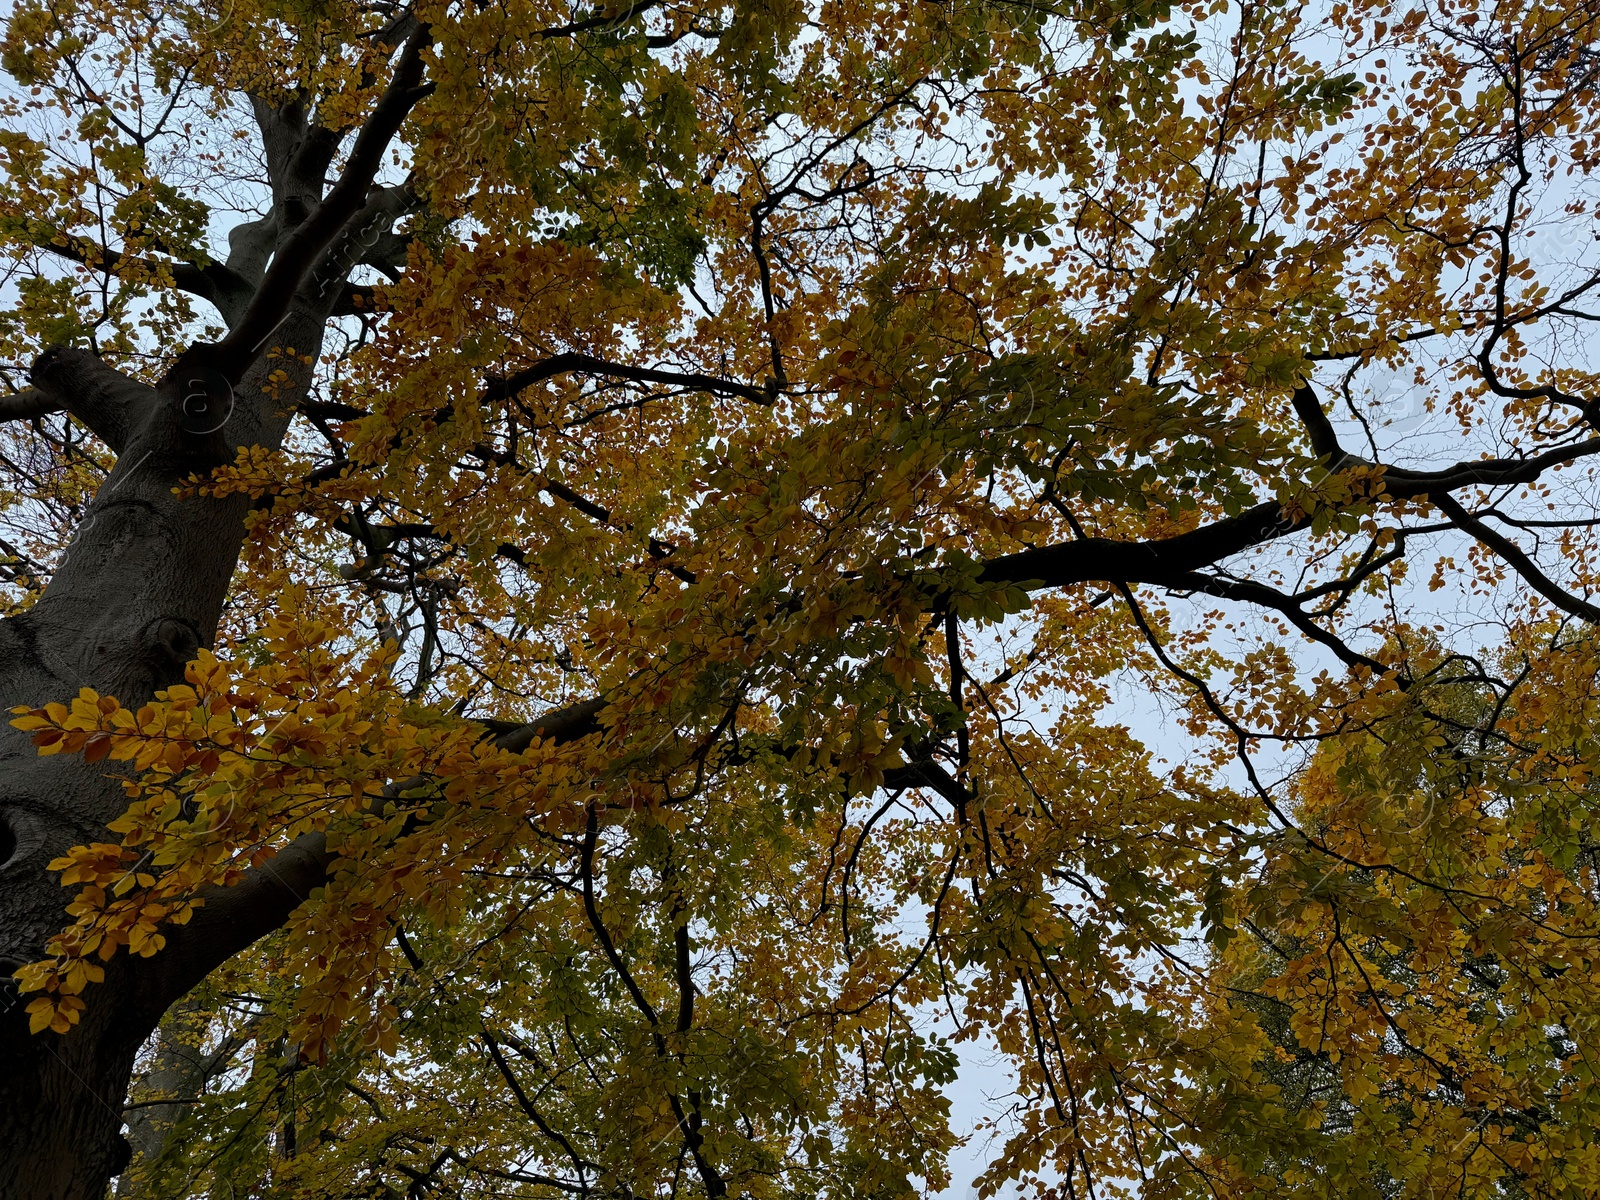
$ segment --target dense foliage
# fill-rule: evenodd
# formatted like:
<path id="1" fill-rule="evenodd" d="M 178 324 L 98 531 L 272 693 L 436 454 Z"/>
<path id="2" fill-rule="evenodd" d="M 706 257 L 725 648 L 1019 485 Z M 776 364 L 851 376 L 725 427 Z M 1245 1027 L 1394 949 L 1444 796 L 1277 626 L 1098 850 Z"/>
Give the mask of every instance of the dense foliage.
<path id="1" fill-rule="evenodd" d="M 4 40 L 5 411 L 1 532 L 9 613 L 44 596 L 121 447 L 24 373 L 45 347 L 72 343 L 133 378 L 293 414 L 281 438 L 233 437 L 180 484 L 185 504 L 249 495 L 248 531 L 221 622 L 176 685 L 150 696 L 71 693 L 14 715 L 44 755 L 81 755 L 119 774 L 130 808 L 108 831 L 57 859 L 66 928 L 18 974 L 37 1037 L 69 1040 L 113 960 L 160 956 L 194 914 L 277 871 L 304 904 L 176 1005 L 144 1053 L 125 1114 L 136 1155 L 119 1196 L 901 1197 L 946 1187 L 959 1049 L 1000 1055 L 1018 1086 L 999 1109 L 980 1195 L 1584 1197 L 1600 1194 L 1600 982 L 1595 495 L 1600 383 L 1592 358 L 1600 12 L 1583 0 L 1191 0 L 666 0 L 583 8 L 558 0 L 23 0 Z M 279 333 L 288 293 L 326 304 L 315 346 Z M 260 354 L 278 363 L 259 398 L 228 391 Z"/>

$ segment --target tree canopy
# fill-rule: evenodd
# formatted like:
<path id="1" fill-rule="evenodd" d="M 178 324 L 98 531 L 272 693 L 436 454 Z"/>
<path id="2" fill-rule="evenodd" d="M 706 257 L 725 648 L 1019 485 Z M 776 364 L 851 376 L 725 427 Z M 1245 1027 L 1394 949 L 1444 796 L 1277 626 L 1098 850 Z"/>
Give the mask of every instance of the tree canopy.
<path id="1" fill-rule="evenodd" d="M 983 1128 L 979 1196 L 1590 1197 L 1600 1193 L 1600 709 L 1596 172 L 1600 164 L 1600 11 L 1584 0 L 636 0 L 18 0 L 3 38 L 0 619 L 0 959 L 16 980 L 1 1039 L 0 1195 L 157 1197 L 908 1197 L 949 1187 L 961 1055 L 993 1055 L 1016 1085 Z"/>

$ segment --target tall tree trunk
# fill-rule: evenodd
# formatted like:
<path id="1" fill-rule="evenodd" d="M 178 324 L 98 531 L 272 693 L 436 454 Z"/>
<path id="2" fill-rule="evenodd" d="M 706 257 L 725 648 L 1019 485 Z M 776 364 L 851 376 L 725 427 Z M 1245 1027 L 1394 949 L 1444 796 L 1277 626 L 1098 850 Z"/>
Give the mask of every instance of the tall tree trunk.
<path id="1" fill-rule="evenodd" d="M 0 1196 L 8 1200 L 98 1200 L 105 1195 L 108 1179 L 123 1169 L 129 1158 L 129 1146 L 120 1134 L 121 1109 L 135 1053 L 146 1032 L 139 1021 L 117 1013 L 114 1002 L 92 1002 L 80 1026 L 64 1037 L 55 1034 L 29 1035 L 21 1004 L 13 1003 L 0 1029 Z"/>
<path id="2" fill-rule="evenodd" d="M 0 815 L 0 970 L 42 958 L 47 941 L 67 923 L 65 892 L 46 865 L 73 845 L 117 839 L 105 827 L 127 807 L 118 765 L 66 755 L 41 758 L 26 735 L 3 721 L 11 708 L 69 700 L 85 686 L 135 706 L 177 680 L 198 648 L 212 644 L 244 534 L 247 499 L 179 498 L 174 488 L 248 445 L 278 446 L 288 425 L 288 411 L 309 384 L 310 367 L 282 356 L 256 360 L 232 395 L 211 376 L 183 370 L 156 389 L 131 381 L 86 352 L 54 349 L 41 356 L 33 369 L 34 386 L 55 397 L 118 453 L 117 464 L 93 502 L 48 587 L 33 609 L 0 623 Z M 7 981 L 0 1016 L 0 1200 L 102 1200 L 110 1178 L 125 1166 L 130 1149 L 121 1134 L 122 1107 L 136 1053 L 168 1008 L 213 967 L 274 926 L 300 897 L 286 895 L 254 920 L 233 923 L 222 913 L 206 913 L 149 960 L 122 954 L 108 963 L 106 982 L 88 987 L 80 1023 L 67 1034 L 29 1034 L 24 997 Z M 321 349 L 323 314 L 296 309 L 273 336 L 273 342 L 314 357 Z M 269 398 L 262 389 L 266 373 L 277 368 L 299 372 Z"/>

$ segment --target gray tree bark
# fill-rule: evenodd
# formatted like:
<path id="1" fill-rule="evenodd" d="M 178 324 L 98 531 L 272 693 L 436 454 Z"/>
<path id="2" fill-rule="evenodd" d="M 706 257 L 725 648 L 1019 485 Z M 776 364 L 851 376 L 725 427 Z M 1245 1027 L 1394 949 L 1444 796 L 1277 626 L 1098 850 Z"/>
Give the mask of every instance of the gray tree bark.
<path id="1" fill-rule="evenodd" d="M 422 52 L 430 35 L 408 11 L 380 34 L 380 43 L 398 49 L 390 81 L 351 143 L 337 182 L 324 184 L 344 137 L 317 124 L 300 99 L 252 101 L 273 190 L 269 214 L 232 231 L 228 264 L 186 268 L 179 283 L 217 306 L 230 330 L 221 343 L 190 346 L 155 388 L 130 379 L 85 351 L 56 347 L 41 354 L 31 372 L 35 392 L 12 406 L 12 416 L 64 409 L 83 422 L 118 455 L 115 465 L 33 609 L 0 623 L 0 712 L 69 699 L 85 686 L 135 707 L 181 677 L 195 650 L 212 645 L 243 540 L 249 498 L 178 497 L 174 490 L 191 476 L 233 459 L 239 447 L 280 447 L 295 407 L 305 398 L 330 314 L 339 309 L 349 272 L 413 204 L 409 189 L 374 187 L 375 177 L 407 114 L 424 95 Z M 213 895 L 187 926 L 170 929 L 166 949 L 149 959 L 121 954 L 107 964 L 105 982 L 88 987 L 79 1024 L 67 1034 L 29 1034 L 24 1001 L 7 979 L 0 1000 L 0 1200 L 100 1200 L 131 1155 L 121 1112 L 136 1054 L 168 1008 L 216 966 L 280 924 L 320 879 L 328 863 L 320 838 L 294 845 L 266 870 Z M 48 940 L 67 923 L 67 896 L 46 864 L 76 844 L 114 839 L 105 827 L 127 807 L 116 765 L 65 754 L 41 759 L 27 735 L 0 720 L 0 973 L 41 958 Z M 288 374 L 266 390 L 269 371 Z M 272 348 L 294 349 L 294 355 L 266 356 Z"/>
<path id="2" fill-rule="evenodd" d="M 179 498 L 173 490 L 189 476 L 230 458 L 238 445 L 280 445 L 293 406 L 310 382 L 309 366 L 268 401 L 261 388 L 268 369 L 285 369 L 286 358 L 258 359 L 242 377 L 229 412 L 219 406 L 227 395 L 200 394 L 182 370 L 155 389 L 131 381 L 84 351 L 54 349 L 42 355 L 33 369 L 33 385 L 84 421 L 118 453 L 117 464 L 94 500 L 44 594 L 30 611 L 0 623 L 0 709 L 72 698 L 82 686 L 136 705 L 182 677 L 183 665 L 214 638 L 243 537 L 248 498 Z M 166 1009 L 213 966 L 238 949 L 247 926 L 231 936 L 210 916 L 193 931 L 181 930 L 171 952 L 143 960 L 122 954 L 108 964 L 105 983 L 89 987 L 80 1024 L 66 1035 L 28 1033 L 23 1001 L 8 982 L 0 1024 L 0 1197 L 35 1200 L 104 1196 L 107 1179 L 127 1163 L 121 1109 L 135 1055 Z M 72 846 L 109 837 L 105 826 L 127 806 L 116 766 L 67 755 L 41 758 L 26 734 L 0 723 L 0 961 L 7 972 L 42 955 L 47 940 L 67 923 L 65 892 L 45 865 Z M 282 323 L 272 341 L 309 356 L 320 351 L 324 315 L 301 308 Z"/>

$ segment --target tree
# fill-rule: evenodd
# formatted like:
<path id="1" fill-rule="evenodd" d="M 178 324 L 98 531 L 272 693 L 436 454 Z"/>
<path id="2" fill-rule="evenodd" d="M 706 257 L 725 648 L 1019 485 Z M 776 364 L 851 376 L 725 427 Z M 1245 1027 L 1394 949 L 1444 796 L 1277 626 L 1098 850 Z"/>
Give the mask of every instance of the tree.
<path id="1" fill-rule="evenodd" d="M 1018 1079 L 982 1184 L 1054 1195 L 1595 1195 L 1597 995 L 1595 475 L 1600 384 L 1589 360 L 1600 18 L 1586 3 L 862 3 L 433 4 L 26 0 L 6 31 L 4 471 L 0 955 L 16 983 L 0 1029 L 0 1196 L 136 1195 L 901 1196 L 945 1185 L 958 1044 L 991 1044 Z M 1132 687 L 1169 705 L 1154 747 L 1112 705 Z"/>

